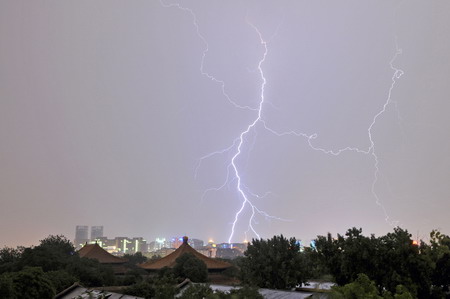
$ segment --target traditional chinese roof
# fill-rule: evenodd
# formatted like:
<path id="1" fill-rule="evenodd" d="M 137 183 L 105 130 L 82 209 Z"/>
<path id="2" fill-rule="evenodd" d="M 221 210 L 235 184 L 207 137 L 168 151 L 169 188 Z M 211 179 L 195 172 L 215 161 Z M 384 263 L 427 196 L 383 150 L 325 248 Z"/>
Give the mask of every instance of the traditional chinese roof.
<path id="1" fill-rule="evenodd" d="M 102 248 L 96 243 L 97 244 L 87 244 L 81 248 L 78 252 L 80 256 L 80 257 L 84 257 L 98 260 L 100 263 L 105 264 L 122 264 L 127 262 L 127 260 L 123 258 L 118 257 L 111 254 Z"/>
<path id="2" fill-rule="evenodd" d="M 198 252 L 189 245 L 187 237 L 183 237 L 183 244 L 176 250 L 172 253 L 161 259 L 154 261 L 149 261 L 140 265 L 141 268 L 148 270 L 157 270 L 161 269 L 165 267 L 173 268 L 176 263 L 176 259 L 185 253 L 189 253 L 193 255 L 197 258 L 203 261 L 206 265 L 208 270 L 222 270 L 231 267 L 229 263 L 211 258 L 209 258 Z"/>

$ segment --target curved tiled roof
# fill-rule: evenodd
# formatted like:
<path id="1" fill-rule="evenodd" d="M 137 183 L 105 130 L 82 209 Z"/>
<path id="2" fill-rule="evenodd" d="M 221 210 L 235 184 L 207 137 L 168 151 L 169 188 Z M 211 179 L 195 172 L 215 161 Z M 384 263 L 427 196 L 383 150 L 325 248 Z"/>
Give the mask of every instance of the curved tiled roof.
<path id="1" fill-rule="evenodd" d="M 140 265 L 141 268 L 149 270 L 158 270 L 167 267 L 171 268 L 175 266 L 176 262 L 176 259 L 185 253 L 191 253 L 197 258 L 203 261 L 206 265 L 208 270 L 218 270 L 225 269 L 231 267 L 231 264 L 226 262 L 210 258 L 209 258 L 198 252 L 190 246 L 187 242 L 187 237 L 183 237 L 183 244 L 176 250 L 172 253 L 161 259 L 154 261 L 149 261 Z"/>
<path id="2" fill-rule="evenodd" d="M 100 263 L 107 264 L 122 264 L 127 262 L 127 260 L 113 255 L 109 253 L 102 248 L 96 243 L 97 244 L 87 244 L 81 248 L 78 252 L 78 253 L 80 257 L 84 257 L 92 259 L 97 259 Z"/>

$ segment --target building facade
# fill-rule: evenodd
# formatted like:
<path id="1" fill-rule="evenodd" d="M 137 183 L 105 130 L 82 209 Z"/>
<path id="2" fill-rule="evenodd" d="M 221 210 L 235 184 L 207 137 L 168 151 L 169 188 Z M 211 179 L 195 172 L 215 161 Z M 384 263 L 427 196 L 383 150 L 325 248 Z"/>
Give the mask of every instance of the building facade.
<path id="1" fill-rule="evenodd" d="M 91 226 L 91 240 L 94 240 L 99 239 L 103 237 L 103 226 Z"/>
<path id="2" fill-rule="evenodd" d="M 77 225 L 76 228 L 74 243 L 74 246 L 78 249 L 82 247 L 84 245 L 89 241 L 89 237 L 88 235 L 89 231 L 89 227 L 84 225 Z"/>

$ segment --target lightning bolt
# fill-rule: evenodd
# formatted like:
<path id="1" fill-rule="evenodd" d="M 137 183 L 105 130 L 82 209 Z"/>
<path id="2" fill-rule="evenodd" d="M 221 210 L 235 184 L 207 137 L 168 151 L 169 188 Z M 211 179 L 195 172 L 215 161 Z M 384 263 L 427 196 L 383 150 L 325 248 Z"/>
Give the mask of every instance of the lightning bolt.
<path id="1" fill-rule="evenodd" d="M 196 33 L 204 45 L 205 47 L 202 53 L 200 65 L 200 71 L 202 75 L 214 82 L 219 84 L 221 87 L 222 93 L 229 103 L 233 105 L 234 107 L 242 109 L 246 109 L 255 111 L 257 109 L 246 105 L 244 106 L 240 105 L 234 100 L 226 93 L 225 82 L 217 78 L 205 71 L 204 66 L 205 59 L 209 50 L 209 44 L 205 38 L 201 33 L 198 23 L 198 19 L 196 15 L 192 9 L 185 7 L 178 3 L 167 4 L 160 0 L 161 5 L 166 8 L 176 8 L 186 12 L 190 14 L 193 20 L 193 24 L 196 30 Z"/>
<path id="2" fill-rule="evenodd" d="M 231 159 L 230 163 L 227 168 L 227 174 L 225 182 L 219 186 L 207 189 L 203 192 L 202 201 L 208 192 L 220 190 L 235 180 L 237 189 L 243 200 L 239 210 L 236 212 L 234 220 L 232 224 L 231 233 L 229 239 L 230 243 L 234 233 L 235 227 L 239 217 L 246 206 L 250 206 L 252 212 L 248 224 L 249 229 L 260 239 L 260 236 L 253 227 L 254 218 L 256 213 L 261 215 L 268 219 L 274 219 L 282 221 L 289 221 L 289 220 L 269 215 L 268 213 L 257 208 L 252 202 L 244 189 L 249 189 L 242 184 L 242 180 L 236 161 L 242 152 L 242 147 L 245 141 L 245 136 L 261 121 L 261 117 L 264 100 L 264 89 L 266 84 L 266 80 L 261 66 L 265 59 L 267 54 L 267 42 L 263 40 L 262 36 L 258 29 L 252 24 L 248 22 L 251 27 L 256 31 L 265 50 L 262 58 L 259 62 L 257 69 L 262 80 L 260 99 L 258 106 L 254 107 L 240 105 L 227 94 L 224 81 L 217 78 L 205 71 L 204 64 L 210 46 L 205 38 L 201 33 L 198 23 L 198 18 L 192 9 L 185 7 L 178 3 L 167 4 L 160 0 L 161 5 L 166 8 L 177 8 L 190 14 L 192 18 L 197 35 L 205 46 L 201 56 L 200 71 L 202 75 L 221 86 L 222 93 L 226 100 L 236 108 L 249 110 L 257 112 L 257 116 L 239 136 L 238 138 L 234 140 L 232 145 L 227 148 L 210 153 L 200 158 L 195 168 L 194 173 L 196 178 L 199 169 L 203 160 L 219 155 L 230 152 L 231 150 L 236 149 L 235 153 Z M 267 193 L 263 196 L 257 195 L 248 190 L 249 195 L 259 198 L 264 197 Z M 230 169 L 234 174 L 234 178 L 230 181 Z"/>
<path id="3" fill-rule="evenodd" d="M 380 170 L 379 167 L 379 159 L 376 150 L 375 142 L 372 135 L 372 131 L 376 125 L 378 119 L 386 112 L 387 108 L 392 101 L 392 93 L 396 84 L 398 79 L 404 74 L 404 71 L 394 66 L 394 63 L 398 56 L 402 54 L 402 49 L 398 48 L 397 38 L 396 41 L 396 50 L 393 56 L 389 62 L 389 66 L 393 72 L 391 79 L 391 84 L 388 91 L 387 97 L 380 111 L 374 115 L 372 121 L 367 130 L 370 146 L 366 149 L 362 149 L 355 147 L 347 147 L 336 150 L 333 150 L 317 147 L 312 142 L 319 137 L 316 133 L 309 135 L 308 134 L 294 131 L 278 132 L 271 128 L 263 121 L 265 129 L 279 137 L 290 135 L 306 138 L 308 144 L 310 148 L 316 151 L 319 151 L 325 154 L 336 156 L 349 151 L 366 155 L 372 155 L 374 162 L 374 178 L 371 187 L 371 193 L 375 199 L 375 203 L 382 209 L 386 222 L 391 226 L 397 226 L 399 222 L 390 220 L 390 218 L 376 191 L 376 187 L 379 177 Z M 399 117 L 397 106 L 395 106 L 397 113 L 397 117 Z"/>
<path id="4" fill-rule="evenodd" d="M 255 216 L 255 211 L 265 216 L 266 218 L 279 219 L 279 218 L 269 215 L 265 212 L 258 209 L 256 207 L 249 199 L 247 193 L 243 191 L 242 180 L 235 160 L 240 156 L 245 137 L 250 131 L 254 129 L 258 122 L 261 122 L 262 118 L 262 112 L 265 101 L 265 88 L 267 81 L 263 73 L 262 65 L 265 61 L 268 51 L 267 42 L 263 38 L 261 33 L 255 25 L 248 21 L 247 22 L 256 32 L 264 49 L 264 52 L 262 57 L 258 64 L 258 71 L 262 82 L 261 84 L 259 105 L 257 111 L 257 116 L 239 136 L 239 143 L 237 149 L 237 151 L 231 160 L 231 164 L 234 170 L 235 175 L 237 179 L 237 189 L 243 200 L 240 208 L 235 215 L 234 221 L 233 221 L 230 235 L 228 240 L 229 244 L 235 232 L 235 227 L 239 217 L 246 205 L 249 205 L 252 211 L 249 221 L 249 226 L 252 232 L 259 238 L 260 238 L 259 234 L 255 230 L 252 224 Z"/>
<path id="5" fill-rule="evenodd" d="M 386 112 L 387 108 L 391 102 L 392 92 L 399 78 L 405 73 L 402 70 L 395 67 L 394 63 L 396 59 L 402 52 L 396 42 L 396 51 L 389 63 L 391 69 L 393 73 L 387 97 L 381 109 L 374 116 L 367 130 L 368 137 L 370 145 L 367 149 L 361 149 L 357 147 L 345 147 L 337 150 L 327 149 L 315 146 L 314 142 L 318 137 L 318 133 L 308 134 L 292 130 L 290 131 L 280 132 L 273 129 L 266 123 L 262 116 L 263 109 L 265 104 L 273 104 L 265 101 L 265 88 L 267 83 L 262 66 L 264 63 L 268 54 L 268 43 L 263 37 L 261 33 L 256 26 L 247 20 L 247 22 L 255 31 L 264 50 L 262 57 L 258 63 L 257 69 L 261 82 L 258 106 L 254 107 L 240 105 L 227 94 L 224 81 L 216 78 L 204 70 L 204 63 L 209 49 L 209 45 L 207 41 L 200 31 L 197 17 L 192 9 L 184 7 L 177 3 L 167 4 L 160 0 L 161 5 L 166 8 L 176 8 L 185 11 L 191 15 L 197 35 L 205 46 L 201 56 L 200 69 L 201 74 L 212 81 L 220 85 L 222 93 L 225 99 L 236 108 L 255 111 L 256 115 L 252 122 L 242 131 L 229 147 L 207 154 L 199 159 L 194 171 L 196 177 L 202 161 L 217 155 L 221 155 L 234 151 L 234 153 L 227 167 L 227 173 L 225 181 L 219 186 L 207 189 L 203 192 L 202 201 L 208 192 L 220 190 L 229 184 L 235 182 L 236 189 L 242 201 L 239 208 L 235 214 L 234 219 L 231 225 L 231 232 L 228 239 L 230 244 L 234 235 L 237 222 L 244 209 L 248 206 L 252 212 L 248 222 L 248 229 L 245 233 L 245 237 L 250 231 L 260 239 L 260 236 L 254 227 L 255 217 L 257 213 L 268 219 L 272 219 L 284 221 L 291 221 L 286 219 L 273 216 L 257 208 L 250 198 L 261 198 L 270 193 L 260 196 L 252 192 L 248 187 L 243 184 L 240 169 L 237 164 L 237 161 L 243 152 L 243 147 L 246 142 L 246 137 L 252 132 L 256 132 L 256 125 L 261 124 L 264 129 L 279 137 L 288 136 L 292 136 L 301 137 L 305 139 L 308 145 L 312 150 L 322 152 L 323 154 L 337 156 L 345 152 L 353 152 L 359 154 L 368 155 L 372 156 L 374 163 L 374 176 L 371 187 L 371 191 L 376 203 L 382 210 L 384 214 L 386 222 L 392 226 L 396 225 L 398 221 L 391 221 L 389 216 L 376 191 L 376 187 L 379 177 L 379 159 L 376 153 L 376 148 L 372 133 L 378 119 Z"/>

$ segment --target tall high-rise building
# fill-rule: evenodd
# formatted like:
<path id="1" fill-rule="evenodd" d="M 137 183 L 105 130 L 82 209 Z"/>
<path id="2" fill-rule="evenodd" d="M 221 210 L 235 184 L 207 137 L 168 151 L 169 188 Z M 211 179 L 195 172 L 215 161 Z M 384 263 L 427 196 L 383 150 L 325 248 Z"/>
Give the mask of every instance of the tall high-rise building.
<path id="1" fill-rule="evenodd" d="M 91 240 L 95 240 L 103 237 L 103 226 L 91 226 Z"/>
<path id="2" fill-rule="evenodd" d="M 85 243 L 89 241 L 88 232 L 89 234 L 89 227 L 87 226 L 81 225 L 77 225 L 76 228 L 74 244 L 76 248 L 81 248 Z"/>

